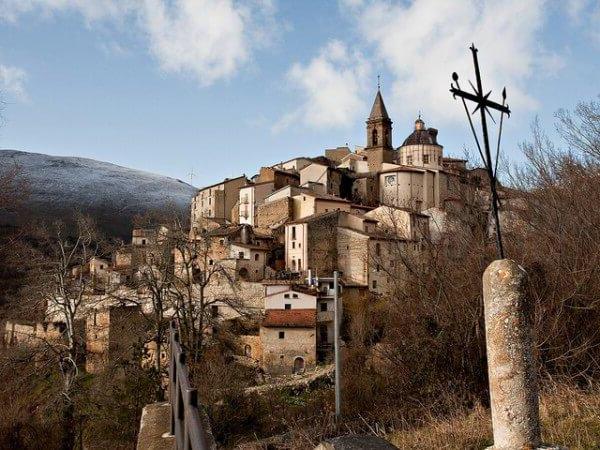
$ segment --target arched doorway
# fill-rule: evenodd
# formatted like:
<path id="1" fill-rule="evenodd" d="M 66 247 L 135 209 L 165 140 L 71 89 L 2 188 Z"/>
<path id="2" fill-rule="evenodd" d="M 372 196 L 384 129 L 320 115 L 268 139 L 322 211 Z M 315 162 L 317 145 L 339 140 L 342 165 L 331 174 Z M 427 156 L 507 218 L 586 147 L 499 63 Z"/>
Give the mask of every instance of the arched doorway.
<path id="1" fill-rule="evenodd" d="M 252 352 L 251 350 L 251 346 L 249 345 L 245 345 L 244 349 L 244 353 L 246 357 L 251 357 Z"/>
<path id="2" fill-rule="evenodd" d="M 301 357 L 296 357 L 294 360 L 293 373 L 296 374 L 300 374 L 304 373 L 305 367 L 305 362 L 303 358 Z"/>

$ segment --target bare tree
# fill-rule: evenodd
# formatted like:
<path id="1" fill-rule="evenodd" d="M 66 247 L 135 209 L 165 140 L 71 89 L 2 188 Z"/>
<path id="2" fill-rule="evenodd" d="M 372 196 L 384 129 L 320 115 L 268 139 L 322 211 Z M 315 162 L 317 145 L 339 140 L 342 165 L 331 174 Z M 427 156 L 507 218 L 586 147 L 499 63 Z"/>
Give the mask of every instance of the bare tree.
<path id="1" fill-rule="evenodd" d="M 102 240 L 92 219 L 82 215 L 77 215 L 75 232 L 68 233 L 63 224 L 59 223 L 39 230 L 35 246 L 31 248 L 31 257 L 35 259 L 35 265 L 30 274 L 29 284 L 23 293 L 31 310 L 45 309 L 46 321 L 57 323 L 62 335 L 46 339 L 42 336 L 41 348 L 46 351 L 45 355 L 49 357 L 58 365 L 61 381 L 60 385 L 63 430 L 62 437 L 62 449 L 73 448 L 76 439 L 75 408 L 73 393 L 84 356 L 84 342 L 81 318 L 83 311 L 88 305 L 94 287 L 89 276 L 90 261 L 101 254 Z"/>

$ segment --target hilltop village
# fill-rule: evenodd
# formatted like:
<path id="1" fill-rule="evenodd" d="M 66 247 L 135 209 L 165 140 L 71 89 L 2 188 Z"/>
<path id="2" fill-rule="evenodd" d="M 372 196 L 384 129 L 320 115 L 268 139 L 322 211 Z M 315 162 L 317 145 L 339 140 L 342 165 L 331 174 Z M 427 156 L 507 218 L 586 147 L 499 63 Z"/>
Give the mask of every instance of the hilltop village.
<path id="1" fill-rule="evenodd" d="M 90 280 L 85 300 L 75 314 L 84 348 L 86 371 L 99 372 L 106 364 L 123 356 L 141 336 L 148 317 L 157 316 L 156 296 L 165 295 L 170 301 L 160 306 L 160 320 L 184 319 L 181 308 L 189 301 L 194 325 L 199 321 L 202 334 L 211 337 L 226 327 L 237 335 L 239 357 L 255 364 L 271 376 L 301 374 L 332 358 L 334 271 L 339 271 L 342 308 L 347 302 L 389 297 L 408 274 L 403 267 L 403 258 L 417 259 L 428 243 L 440 241 L 451 225 L 450 214 L 459 212 L 466 202 L 486 204 L 485 170 L 467 168 L 467 160 L 445 157 L 436 128 L 428 128 L 420 117 L 414 122 L 414 130 L 395 148 L 392 139 L 392 124 L 379 89 L 366 123 L 366 145 L 352 150 L 346 147 L 325 150 L 324 155 L 313 157 L 301 156 L 260 168 L 257 175 L 227 179 L 200 189 L 192 201 L 188 228 L 174 231 L 168 223 L 133 230 L 131 243 L 114 250 L 110 255 L 93 256 L 83 268 L 73 268 L 72 276 Z M 47 305 L 44 323 L 5 322 L 4 342 L 13 345 L 60 338 L 66 323 L 60 302 Z M 153 364 L 166 358 L 160 335 L 146 340 L 144 364 Z M 170 279 L 167 295 L 159 285 Z"/>

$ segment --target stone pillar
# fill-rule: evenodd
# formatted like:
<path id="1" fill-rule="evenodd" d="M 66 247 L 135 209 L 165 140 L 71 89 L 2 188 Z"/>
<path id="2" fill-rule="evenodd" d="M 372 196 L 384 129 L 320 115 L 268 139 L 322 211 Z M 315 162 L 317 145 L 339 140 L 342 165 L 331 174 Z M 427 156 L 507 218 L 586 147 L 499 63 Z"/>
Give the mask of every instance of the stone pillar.
<path id="1" fill-rule="evenodd" d="M 525 293 L 526 272 L 515 262 L 507 259 L 493 261 L 485 271 L 483 277 L 483 287 L 488 368 L 494 443 L 493 449 L 505 450 L 540 447 L 540 437 L 538 389 L 533 353 L 532 312 Z"/>

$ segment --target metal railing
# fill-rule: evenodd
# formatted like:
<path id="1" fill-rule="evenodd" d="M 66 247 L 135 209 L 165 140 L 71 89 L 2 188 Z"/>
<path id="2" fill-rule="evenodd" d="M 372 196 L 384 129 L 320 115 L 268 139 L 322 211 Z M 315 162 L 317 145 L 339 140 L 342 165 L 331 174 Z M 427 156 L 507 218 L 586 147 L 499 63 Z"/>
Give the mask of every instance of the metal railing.
<path id="1" fill-rule="evenodd" d="M 171 433 L 175 438 L 176 450 L 212 450 L 217 448 L 211 429 L 208 417 L 199 403 L 198 391 L 190 385 L 189 371 L 186 362 L 186 356 L 181 347 L 179 333 L 176 322 L 172 321 L 170 328 L 169 395 L 171 414 Z"/>

